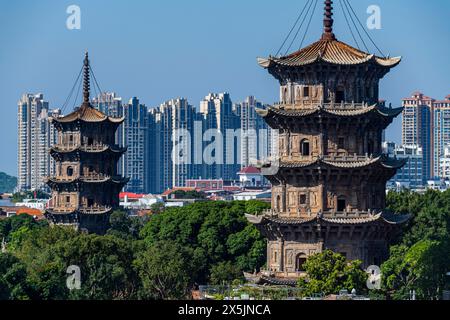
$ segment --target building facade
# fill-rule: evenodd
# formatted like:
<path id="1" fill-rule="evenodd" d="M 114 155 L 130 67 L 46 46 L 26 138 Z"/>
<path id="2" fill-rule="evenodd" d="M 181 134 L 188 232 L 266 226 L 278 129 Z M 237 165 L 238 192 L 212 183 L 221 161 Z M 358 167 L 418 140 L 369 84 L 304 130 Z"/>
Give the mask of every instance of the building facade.
<path id="1" fill-rule="evenodd" d="M 325 0 L 324 31 L 320 40 L 307 47 L 287 56 L 258 59 L 259 64 L 266 69 L 280 82 L 281 103 L 259 112 L 271 127 L 280 130 L 278 161 L 270 163 L 263 167 L 263 173 L 272 182 L 272 210 L 256 216 L 246 216 L 268 239 L 267 254 L 267 270 L 261 274 L 258 281 L 262 283 L 289 284 L 295 285 L 298 278 L 304 271 L 303 265 L 310 255 L 329 249 L 342 254 L 350 260 L 362 260 L 364 266 L 379 265 L 388 257 L 388 242 L 399 230 L 399 225 L 408 220 L 407 216 L 395 215 L 385 210 L 386 194 L 386 182 L 405 164 L 404 160 L 391 159 L 382 153 L 382 131 L 402 112 L 402 108 L 394 109 L 379 106 L 379 81 L 394 67 L 400 63 L 401 58 L 391 58 L 379 57 L 363 52 L 337 40 L 333 32 L 332 0 Z"/>
<path id="2" fill-rule="evenodd" d="M 240 117 L 241 139 L 240 147 L 241 149 L 241 167 L 244 168 L 250 166 L 255 165 L 260 161 L 268 160 L 273 155 L 277 155 L 276 145 L 277 147 L 276 134 L 276 130 L 271 129 L 264 120 L 257 112 L 258 109 L 266 109 L 268 106 L 256 100 L 254 96 L 250 96 L 245 99 L 245 101 L 234 105 L 234 112 Z"/>
<path id="3" fill-rule="evenodd" d="M 394 158 L 402 160 L 406 160 L 406 165 L 399 169 L 394 177 L 387 184 L 388 189 L 395 190 L 409 189 L 416 190 L 425 188 L 427 181 L 427 175 L 423 170 L 423 153 L 422 148 L 414 145 L 410 146 L 397 146 L 395 143 L 389 142 L 384 143 L 385 153 Z"/>
<path id="4" fill-rule="evenodd" d="M 42 190 L 46 189 L 45 178 L 54 172 L 55 164 L 49 154 L 50 146 L 55 143 L 56 136 L 56 132 L 53 126 L 49 120 L 53 117 L 57 117 L 61 114 L 59 110 L 50 110 L 48 102 L 44 100 L 43 94 L 24 94 L 18 103 L 18 185 L 17 187 L 18 191 L 38 190 Z"/>
<path id="5" fill-rule="evenodd" d="M 122 146 L 127 147 L 127 153 L 124 155 L 120 164 L 122 166 L 120 172 L 123 175 L 131 179 L 125 188 L 125 192 L 142 193 L 147 193 L 148 165 L 149 151 L 150 147 L 148 140 L 149 121 L 147 107 L 139 102 L 137 97 L 130 99 L 129 103 L 123 106 L 123 112 L 124 122 L 119 129 L 120 131 Z"/>
<path id="6" fill-rule="evenodd" d="M 52 225 L 64 225 L 71 226 L 76 229 L 93 233 L 104 234 L 109 226 L 109 219 L 111 212 L 119 207 L 119 194 L 128 180 L 118 175 L 117 168 L 117 163 L 126 150 L 116 144 L 115 135 L 118 128 L 125 119 L 109 117 L 92 107 L 90 100 L 90 66 L 87 52 L 84 62 L 83 93 L 83 104 L 69 115 L 52 119 L 53 124 L 58 132 L 57 142 L 52 147 L 50 152 L 56 163 L 56 171 L 54 176 L 50 176 L 47 182 L 52 191 L 51 204 L 45 215 Z"/>
<path id="7" fill-rule="evenodd" d="M 237 180 L 236 175 L 240 168 L 241 159 L 240 148 L 240 118 L 233 110 L 233 105 L 229 93 L 211 94 L 204 98 L 200 103 L 200 113 L 202 117 L 204 137 L 204 152 L 202 177 L 209 179 L 216 179 L 221 178 L 225 180 Z"/>

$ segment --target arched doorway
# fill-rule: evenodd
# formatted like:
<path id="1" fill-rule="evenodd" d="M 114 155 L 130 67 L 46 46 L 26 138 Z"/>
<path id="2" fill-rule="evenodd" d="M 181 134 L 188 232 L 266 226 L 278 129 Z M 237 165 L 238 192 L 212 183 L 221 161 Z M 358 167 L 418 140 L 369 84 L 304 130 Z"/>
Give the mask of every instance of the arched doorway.
<path id="1" fill-rule="evenodd" d="M 302 253 L 301 253 L 296 256 L 296 272 L 304 272 L 305 270 L 304 266 L 307 260 L 307 258 L 306 254 Z"/>
<path id="2" fill-rule="evenodd" d="M 302 156 L 310 156 L 310 144 L 309 140 L 305 139 L 301 141 L 300 147 Z"/>

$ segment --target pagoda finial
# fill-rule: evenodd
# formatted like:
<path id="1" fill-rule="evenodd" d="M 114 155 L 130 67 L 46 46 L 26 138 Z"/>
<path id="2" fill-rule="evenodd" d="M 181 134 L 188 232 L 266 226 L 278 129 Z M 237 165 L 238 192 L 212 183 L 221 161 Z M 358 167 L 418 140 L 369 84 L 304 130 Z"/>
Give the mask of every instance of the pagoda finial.
<path id="1" fill-rule="evenodd" d="M 90 65 L 89 58 L 87 50 L 85 54 L 84 64 L 83 89 L 83 106 L 89 106 L 90 102 Z"/>
<path id="2" fill-rule="evenodd" d="M 324 22 L 324 31 L 322 36 L 322 40 L 336 40 L 335 36 L 333 32 L 333 25 L 334 21 L 332 17 L 333 17 L 333 1 L 331 0 L 325 0 L 324 17 L 323 24 Z"/>

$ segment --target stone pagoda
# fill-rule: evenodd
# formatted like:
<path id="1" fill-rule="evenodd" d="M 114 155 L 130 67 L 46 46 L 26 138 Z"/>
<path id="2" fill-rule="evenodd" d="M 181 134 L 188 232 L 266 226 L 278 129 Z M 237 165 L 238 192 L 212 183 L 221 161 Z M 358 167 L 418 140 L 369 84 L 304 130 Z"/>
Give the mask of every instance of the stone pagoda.
<path id="1" fill-rule="evenodd" d="M 127 149 L 115 145 L 115 132 L 125 119 L 121 118 L 111 118 L 92 107 L 90 103 L 90 65 L 87 52 L 83 68 L 83 104 L 72 113 L 67 116 L 51 119 L 58 133 L 57 144 L 52 147 L 50 152 L 56 163 L 56 176 L 48 178 L 47 183 L 52 190 L 51 204 L 46 213 L 46 217 L 52 225 L 62 225 L 73 226 L 78 230 L 101 234 L 105 233 L 108 227 L 110 214 L 119 207 L 119 193 L 129 180 L 117 175 L 117 163 Z"/>
<path id="2" fill-rule="evenodd" d="M 280 103 L 258 112 L 272 129 L 279 129 L 279 153 L 278 160 L 264 166 L 263 172 L 272 185 L 272 210 L 256 216 L 247 215 L 248 220 L 255 225 L 268 240 L 267 255 L 267 270 L 258 275 L 257 279 L 259 283 L 292 284 L 304 273 L 303 265 L 309 256 L 329 249 L 342 254 L 349 260 L 362 259 L 364 266 L 379 265 L 387 258 L 389 241 L 401 231 L 401 227 L 410 217 L 397 215 L 385 210 L 386 198 L 386 183 L 407 160 L 390 159 L 382 153 L 382 133 L 402 111 L 402 108 L 394 109 L 385 107 L 379 101 L 379 82 L 391 69 L 400 63 L 401 58 L 386 58 L 363 52 L 337 40 L 333 32 L 333 14 L 332 1 L 326 0 L 325 6 L 324 30 L 320 40 L 287 56 L 258 59 L 259 64 L 280 82 Z"/>

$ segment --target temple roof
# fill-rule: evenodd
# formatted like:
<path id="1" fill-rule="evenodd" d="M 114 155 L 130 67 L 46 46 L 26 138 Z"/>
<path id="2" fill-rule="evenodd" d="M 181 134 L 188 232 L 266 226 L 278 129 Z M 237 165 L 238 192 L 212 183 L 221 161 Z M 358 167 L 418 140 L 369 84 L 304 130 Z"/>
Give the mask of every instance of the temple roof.
<path id="1" fill-rule="evenodd" d="M 60 123 L 69 123 L 74 122 L 79 120 L 81 121 L 95 123 L 99 123 L 108 121 L 115 124 L 121 124 L 124 120 L 124 118 L 117 118 L 109 117 L 98 110 L 92 107 L 89 102 L 89 104 L 84 104 L 79 108 L 70 114 L 66 116 L 52 119 L 54 121 Z"/>
<path id="2" fill-rule="evenodd" d="M 266 69 L 276 65 L 291 67 L 299 67 L 309 65 L 320 62 L 323 62 L 338 65 L 358 65 L 366 63 L 374 63 L 382 67 L 393 68 L 401 62 L 402 57 L 386 58 L 380 57 L 373 54 L 366 53 L 349 45 L 334 39 L 330 40 L 322 39 L 298 51 L 286 56 L 277 58 L 275 57 L 270 57 L 266 59 L 262 58 L 258 58 L 258 64 Z"/>
<path id="3" fill-rule="evenodd" d="M 369 114 L 370 113 L 374 113 L 387 118 L 395 118 L 403 112 L 404 107 L 396 108 L 386 108 L 376 104 L 374 105 L 365 107 L 345 106 L 340 109 L 338 104 L 332 108 L 325 106 L 319 106 L 311 108 L 304 108 L 296 110 L 294 109 L 282 109 L 275 107 L 269 107 L 266 109 L 257 109 L 257 113 L 264 118 L 273 115 L 288 117 L 306 117 L 321 114 L 325 114 L 342 117 L 355 117 Z"/>

